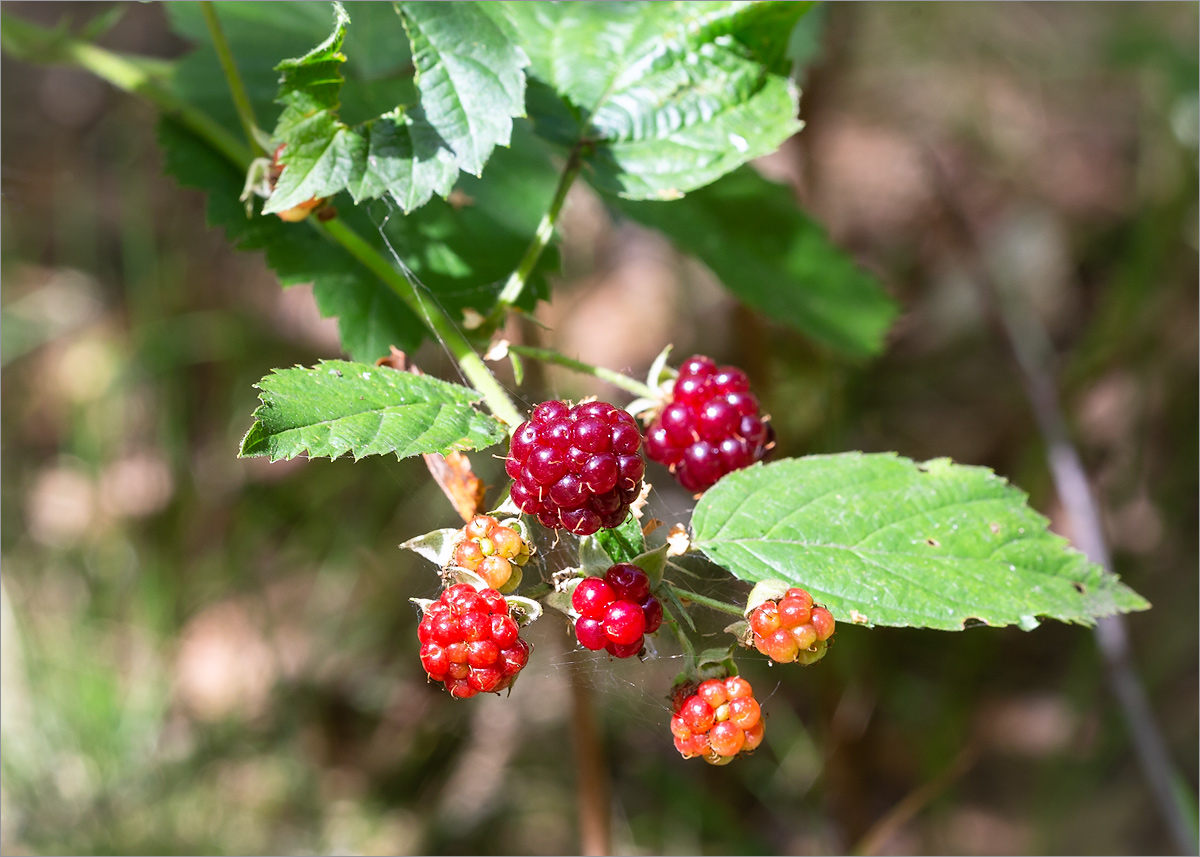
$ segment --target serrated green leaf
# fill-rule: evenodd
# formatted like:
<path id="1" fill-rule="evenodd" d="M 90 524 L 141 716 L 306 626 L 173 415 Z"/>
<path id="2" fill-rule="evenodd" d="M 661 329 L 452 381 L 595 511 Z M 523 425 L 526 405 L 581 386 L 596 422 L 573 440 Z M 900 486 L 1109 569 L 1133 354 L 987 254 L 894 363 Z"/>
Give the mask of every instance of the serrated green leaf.
<path id="1" fill-rule="evenodd" d="M 943 458 L 920 464 L 894 454 L 847 453 L 785 460 L 732 473 L 703 495 L 693 514 L 693 546 L 747 582 L 776 578 L 804 587 L 840 621 L 959 630 L 971 620 L 993 625 L 1028 624 L 1029 616 L 1089 624 L 1106 615 L 1149 608 L 1145 600 L 1046 529 L 1047 520 L 1027 506 L 1025 495 L 986 468 L 957 465 Z"/>
<path id="2" fill-rule="evenodd" d="M 476 4 L 467 2 L 442 3 L 398 2 L 410 40 L 422 105 L 429 123 L 454 153 L 460 168 L 478 177 L 496 145 L 507 146 L 510 141 L 513 117 L 524 116 L 525 68 L 529 59 Z"/>
<path id="3" fill-rule="evenodd" d="M 473 390 L 427 376 L 346 361 L 324 361 L 315 367 L 276 370 L 258 383 L 261 404 L 253 415 L 255 420 L 242 443 L 241 456 L 268 455 L 271 460 L 290 459 L 304 452 L 310 457 L 336 458 L 349 452 L 356 460 L 367 455 L 394 453 L 399 457 L 485 448 L 503 440 L 506 435 L 503 423 L 471 406 L 482 397 Z"/>
<path id="4" fill-rule="evenodd" d="M 683 251 L 691 253 L 707 265 L 731 292 L 769 317 L 792 326 L 816 339 L 853 356 L 879 353 L 897 309 L 875 278 L 858 267 L 852 259 L 830 242 L 824 230 L 799 209 L 790 189 L 766 180 L 747 166 L 669 206 L 654 202 L 618 201 L 617 208 L 634 220 L 662 231 Z"/>
<path id="5" fill-rule="evenodd" d="M 345 188 L 357 202 L 391 195 L 406 213 L 424 205 L 434 194 L 447 197 L 461 169 L 478 176 L 496 145 L 510 144 L 513 117 L 524 115 L 525 56 L 473 2 L 399 4 L 412 45 L 420 104 L 408 107 L 393 105 L 379 117 L 351 127 L 341 119 L 342 66 L 348 59 L 341 49 L 351 27 L 349 14 L 336 2 L 334 30 L 325 41 L 304 55 L 278 64 L 281 74 L 278 101 L 283 107 L 272 137 L 286 146 L 279 160 L 286 166 L 263 210 L 267 213 L 284 211 L 315 197 L 331 197 Z"/>
<path id="6" fill-rule="evenodd" d="M 531 59 L 530 73 L 559 95 L 560 103 L 531 87 L 529 107 L 540 133 L 555 142 L 582 141 L 587 180 L 599 189 L 633 199 L 672 199 L 710 182 L 751 159 L 768 153 L 802 126 L 796 118 L 799 93 L 787 76 L 786 52 L 791 29 L 811 4 L 782 2 L 745 3 L 727 2 L 617 3 L 492 3 L 484 9 L 520 38 Z"/>

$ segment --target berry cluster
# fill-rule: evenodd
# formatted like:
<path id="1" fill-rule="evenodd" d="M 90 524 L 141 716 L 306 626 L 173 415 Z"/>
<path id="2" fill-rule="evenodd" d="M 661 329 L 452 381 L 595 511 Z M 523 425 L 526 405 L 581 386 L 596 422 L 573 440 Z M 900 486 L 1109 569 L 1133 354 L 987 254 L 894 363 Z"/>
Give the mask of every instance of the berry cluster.
<path id="1" fill-rule="evenodd" d="M 511 616 L 505 598 L 494 589 L 476 590 L 472 585 L 459 583 L 448 587 L 439 598 L 427 607 L 418 627 L 421 663 L 431 680 L 444 683 L 451 695 L 458 698 L 468 698 L 482 692 L 495 692 L 510 686 L 527 662 L 532 646 L 520 637 L 518 624 Z"/>
<path id="2" fill-rule="evenodd" d="M 749 381 L 745 373 L 733 366 L 717 367 L 709 357 L 693 356 L 682 365 L 675 381 L 670 401 L 651 425 L 646 436 L 646 451 L 650 459 L 667 466 L 685 489 L 696 492 L 705 490 L 727 473 L 746 467 L 763 458 L 774 439 L 773 428 L 759 416 L 759 402 L 749 391 Z"/>
<path id="3" fill-rule="evenodd" d="M 728 764 L 738 753 L 754 751 L 764 738 L 764 724 L 758 702 L 754 699 L 751 686 L 745 679 L 735 676 L 724 679 L 711 679 L 701 682 L 690 695 L 687 688 L 676 694 L 675 713 L 670 722 L 676 749 L 686 758 L 701 756 L 708 764 L 719 765 Z"/>
<path id="4" fill-rule="evenodd" d="M 645 635 L 657 631 L 663 620 L 663 608 L 655 596 L 651 594 L 649 579 L 643 570 L 632 564 L 622 563 L 610 567 L 604 577 L 587 577 L 579 582 L 572 594 L 572 608 L 580 615 L 575 624 L 575 634 L 581 645 L 590 650 L 604 649 L 616 658 L 627 658 L 641 653 Z"/>
<path id="5" fill-rule="evenodd" d="M 827 609 L 814 605 L 813 598 L 805 589 L 791 587 L 779 601 L 768 600 L 756 607 L 749 616 L 750 627 L 753 632 L 753 644 L 756 649 L 778 663 L 798 662 L 802 665 L 812 664 L 824 657 L 828 641 L 835 631 L 835 620 Z"/>
<path id="6" fill-rule="evenodd" d="M 594 401 L 570 407 L 563 401 L 546 401 L 535 407 L 529 420 L 519 426 L 512 439 L 505 469 L 512 479 L 511 498 L 526 513 L 536 515 L 544 527 L 566 530 L 580 536 L 593 534 L 602 527 L 613 528 L 624 522 L 630 505 L 639 493 L 645 466 L 640 454 L 641 436 L 633 417 L 605 402 Z"/>
<path id="7" fill-rule="evenodd" d="M 519 584 L 522 576 L 521 568 L 529 559 L 530 547 L 516 530 L 499 524 L 495 518 L 487 515 L 476 515 L 462 530 L 463 539 L 456 548 L 453 555 L 455 566 L 477 573 L 491 589 L 509 591 L 515 590 Z"/>

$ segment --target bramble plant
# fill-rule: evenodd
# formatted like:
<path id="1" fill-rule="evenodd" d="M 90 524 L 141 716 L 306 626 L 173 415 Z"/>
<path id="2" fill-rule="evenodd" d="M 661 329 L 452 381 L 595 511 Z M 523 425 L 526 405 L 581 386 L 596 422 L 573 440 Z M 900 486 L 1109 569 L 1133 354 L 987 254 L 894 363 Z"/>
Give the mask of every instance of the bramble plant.
<path id="1" fill-rule="evenodd" d="M 241 250 L 262 250 L 283 286 L 310 281 L 321 313 L 337 318 L 346 359 L 274 371 L 258 383 L 261 400 L 239 454 L 281 459 L 395 454 L 452 464 L 451 497 L 466 524 L 419 535 L 402 545 L 432 561 L 446 588 L 436 601 L 419 601 L 422 668 L 457 698 L 510 688 L 531 655 L 519 629 L 551 606 L 569 617 L 580 647 L 623 659 L 640 655 L 647 635 L 674 635 L 686 662 L 674 689 L 671 730 L 680 753 L 722 765 L 763 741 L 765 717 L 733 658 L 752 648 L 781 663 L 813 664 L 825 655 L 837 623 L 959 630 L 971 625 L 1036 627 L 1043 618 L 1081 624 L 1150 605 L 1053 533 L 1022 492 L 985 468 L 857 452 L 770 460 L 775 435 L 743 372 L 697 355 L 670 369 L 668 345 L 642 381 L 553 351 L 506 343 L 501 335 L 509 318 L 550 297 L 556 223 L 572 183 L 585 180 L 620 215 L 657 230 L 705 264 L 740 300 L 841 354 L 862 357 L 880 352 L 896 307 L 877 282 L 833 246 L 790 196 L 747 166 L 800 130 L 794 66 L 807 3 L 404 3 L 332 5 L 308 4 L 170 4 L 175 29 L 200 45 L 165 78 L 155 65 L 5 16 L 4 48 L 15 55 L 73 62 L 162 107 L 159 135 L 170 174 L 207 194 L 209 219 Z M 524 414 L 487 365 L 504 359 L 544 361 L 596 376 L 631 394 L 628 403 L 546 401 Z M 651 517 L 643 452 L 696 497 L 689 526 L 665 539 Z M 700 556 L 754 588 L 736 604 L 690 591 L 678 562 L 683 555 Z M 450 352 L 470 387 L 397 367 L 392 348 L 411 353 L 429 336 Z M 472 488 L 464 451 L 502 452 L 511 484 L 489 506 Z M 698 607 L 731 615 L 726 645 L 699 651 L 692 613 Z M 576 552 L 574 565 L 551 574 L 533 546 L 549 537 Z"/>

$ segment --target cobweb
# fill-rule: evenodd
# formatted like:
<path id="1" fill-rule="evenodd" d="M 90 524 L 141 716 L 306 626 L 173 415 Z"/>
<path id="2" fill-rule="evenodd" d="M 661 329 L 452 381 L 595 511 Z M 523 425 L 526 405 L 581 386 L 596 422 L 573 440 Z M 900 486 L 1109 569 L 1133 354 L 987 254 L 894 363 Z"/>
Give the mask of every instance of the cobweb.
<path id="1" fill-rule="evenodd" d="M 667 723 L 671 716 L 669 690 L 676 675 L 685 668 L 685 657 L 665 625 L 662 632 L 646 638 L 646 652 L 643 658 L 615 659 L 605 653 L 582 649 L 565 629 L 569 620 L 553 608 L 547 608 L 542 618 L 524 633 L 535 648 L 526 672 L 541 678 L 554 677 L 565 682 L 581 682 L 635 719 L 657 726 Z M 379 236 L 398 269 L 414 289 L 442 310 L 446 318 L 457 325 L 458 311 L 447 308 L 444 298 L 466 305 L 491 306 L 503 285 L 500 281 L 434 293 L 406 263 L 388 230 L 394 216 L 401 218 L 405 215 L 390 195 L 368 209 Z M 531 534 L 546 578 L 577 563 L 578 542 L 574 536 L 534 525 Z M 687 523 L 694 501 L 680 490 L 660 491 L 652 486 L 646 514 L 664 522 L 663 533 L 674 523 Z M 471 386 L 444 340 L 438 334 L 430 316 L 423 317 L 428 335 L 436 341 L 465 385 Z M 726 622 L 720 622 L 716 628 L 701 627 L 699 647 L 726 643 L 730 638 L 719 630 Z M 496 378 L 517 405 L 527 411 L 536 404 L 521 391 L 505 384 L 502 377 Z M 701 594 L 712 594 L 712 582 L 699 577 L 688 580 L 687 585 Z M 554 389 L 548 391 L 553 398 L 559 395 Z"/>

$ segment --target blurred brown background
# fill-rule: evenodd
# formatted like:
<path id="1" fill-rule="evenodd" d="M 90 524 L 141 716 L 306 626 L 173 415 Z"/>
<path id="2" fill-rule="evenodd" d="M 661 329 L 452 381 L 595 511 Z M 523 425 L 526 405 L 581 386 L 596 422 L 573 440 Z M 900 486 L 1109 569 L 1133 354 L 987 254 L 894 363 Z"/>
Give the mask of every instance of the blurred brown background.
<path id="1" fill-rule="evenodd" d="M 766 745 L 754 757 L 717 770 L 679 759 L 669 742 L 665 689 L 678 666 L 666 655 L 645 665 L 609 665 L 568 649 L 555 617 L 535 627 L 536 654 L 511 698 L 456 703 L 423 681 L 409 597 L 433 592 L 435 577 L 394 546 L 411 535 L 455 520 L 418 461 L 244 462 L 234 456 L 256 401 L 252 384 L 271 369 L 339 355 L 334 322 L 319 319 L 306 286 L 281 291 L 258 255 L 237 254 L 204 224 L 203 200 L 162 175 L 151 109 L 78 71 L 19 63 L 2 59 L 2 608 L 0 844 L 4 852 L 157 853 L 564 853 L 578 848 L 568 721 L 573 681 L 591 692 L 613 774 L 615 847 L 622 853 L 828 853 L 869 845 L 884 853 L 1162 853 L 1174 849 L 1138 766 L 1089 630 L 1049 623 L 1035 631 L 979 629 L 960 634 L 844 628 L 830 657 L 807 672 L 746 665 L 771 717 Z M 990 466 L 1022 487 L 1062 532 L 1064 523 L 1018 371 L 972 287 L 980 271 L 1025 295 L 1052 336 L 1063 403 L 1099 503 L 1116 570 L 1155 607 L 1128 619 L 1136 661 L 1178 773 L 1178 797 L 1195 818 L 1198 756 L 1197 539 L 1197 4 L 864 3 L 831 5 L 805 81 L 804 131 L 758 167 L 795 187 L 800 199 L 903 305 L 885 355 L 848 364 L 735 304 L 707 272 L 654 234 L 611 220 L 598 198 L 577 186 L 564 216 L 563 273 L 541 337 L 589 362 L 642 373 L 665 342 L 746 366 L 775 421 L 783 455 L 862 448 Z M 101 44 L 169 59 L 186 50 L 158 4 L 131 4 Z M 110 4 L 3 3 L 4 11 L 45 23 L 94 17 Z M 978 255 L 963 244 L 939 194 L 935 165 L 981 243 Z M 655 471 L 659 517 L 684 520 L 690 502 Z M 552 370 L 543 380 L 557 396 L 614 393 Z M 449 372 L 443 353 L 429 345 L 416 358 L 429 370 Z M 912 818 L 887 814 L 908 798 Z M 479 462 L 494 485 L 501 469 Z"/>

